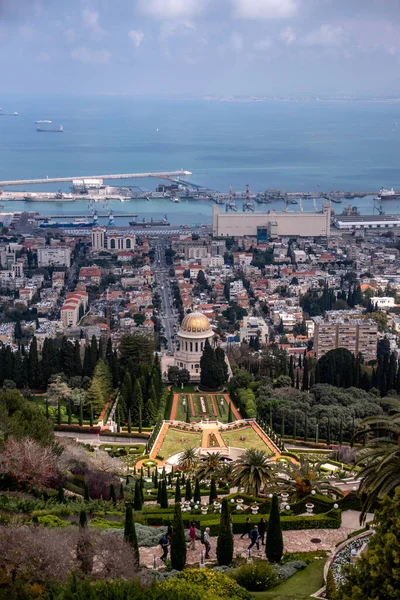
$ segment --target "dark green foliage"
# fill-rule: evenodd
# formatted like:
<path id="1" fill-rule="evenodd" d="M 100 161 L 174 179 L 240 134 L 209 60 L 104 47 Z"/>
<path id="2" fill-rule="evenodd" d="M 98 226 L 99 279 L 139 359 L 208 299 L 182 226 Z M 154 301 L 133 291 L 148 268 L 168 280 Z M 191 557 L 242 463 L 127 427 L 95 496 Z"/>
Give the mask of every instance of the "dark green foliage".
<path id="1" fill-rule="evenodd" d="M 139 480 L 137 478 L 135 482 L 134 495 L 134 510 L 137 511 L 141 511 L 142 509 L 143 501 L 142 496 L 142 492 Z"/>
<path id="2" fill-rule="evenodd" d="M 354 355 L 348 350 L 344 348 L 337 348 L 328 352 L 318 360 L 318 366 L 315 379 L 316 383 L 325 383 L 336 386 L 347 388 L 353 386 L 355 382 Z"/>
<path id="3" fill-rule="evenodd" d="M 87 526 L 87 516 L 86 511 L 82 509 L 80 512 L 79 519 L 79 527 L 82 528 L 86 528 Z"/>
<path id="4" fill-rule="evenodd" d="M 230 403 L 229 401 L 228 418 L 228 423 L 232 423 L 233 421 L 233 417 L 231 401 Z"/>
<path id="5" fill-rule="evenodd" d="M 136 531 L 133 519 L 132 505 L 129 502 L 126 506 L 125 519 L 124 535 L 124 539 L 132 548 L 133 555 L 134 557 L 134 561 L 137 567 L 139 566 L 139 560 L 140 560 L 138 543 Z"/>
<path id="6" fill-rule="evenodd" d="M 112 484 L 111 483 L 109 492 L 110 500 L 115 506 L 117 503 L 116 494 L 114 484 Z"/>
<path id="7" fill-rule="evenodd" d="M 175 503 L 180 503 L 181 501 L 181 495 L 180 482 L 180 478 L 178 477 L 176 481 L 175 494 Z"/>
<path id="8" fill-rule="evenodd" d="M 219 532 L 216 551 L 217 559 L 219 565 L 230 565 L 232 561 L 234 544 L 230 523 L 230 515 L 229 510 L 228 501 L 225 497 L 222 501 L 222 508 L 221 512 Z"/>
<path id="9" fill-rule="evenodd" d="M 200 377 L 201 385 L 209 389 L 218 389 L 227 379 L 227 370 L 224 351 L 221 349 L 214 350 L 211 346 L 208 340 L 206 340 L 202 356 L 200 362 L 201 373 Z"/>
<path id="10" fill-rule="evenodd" d="M 189 479 L 188 478 L 186 482 L 185 495 L 185 500 L 188 501 L 192 500 L 192 496 L 191 483 Z"/>
<path id="11" fill-rule="evenodd" d="M 333 572 L 331 568 L 329 568 L 328 571 L 326 581 L 326 587 L 325 592 L 327 600 L 335 600 L 336 596 L 336 586 L 335 584 Z"/>
<path id="12" fill-rule="evenodd" d="M 124 497 L 124 488 L 122 483 L 121 481 L 119 493 L 119 498 L 122 500 Z"/>
<path id="13" fill-rule="evenodd" d="M 162 480 L 161 488 L 161 492 L 160 507 L 163 509 L 168 508 L 168 496 L 166 484 L 166 478 Z"/>
<path id="14" fill-rule="evenodd" d="M 180 571 L 185 567 L 187 550 L 184 527 L 182 519 L 181 508 L 180 504 L 176 503 L 174 511 L 173 528 L 171 543 L 171 564 L 172 568 Z"/>
<path id="15" fill-rule="evenodd" d="M 65 503 L 65 497 L 64 490 L 62 486 L 59 486 L 57 492 L 57 501 L 60 503 Z"/>
<path id="16" fill-rule="evenodd" d="M 200 480 L 196 479 L 195 484 L 194 494 L 193 498 L 195 502 L 196 503 L 200 503 L 201 501 L 200 486 L 199 481 Z"/>
<path id="17" fill-rule="evenodd" d="M 85 502 L 89 502 L 90 500 L 89 488 L 88 487 L 86 483 L 85 482 L 84 489 L 84 498 Z"/>
<path id="18" fill-rule="evenodd" d="M 280 521 L 280 517 L 278 497 L 274 494 L 272 501 L 270 515 L 268 523 L 266 542 L 266 555 L 270 563 L 271 562 L 280 562 L 283 552 L 283 539 Z"/>
<path id="19" fill-rule="evenodd" d="M 215 479 L 213 476 L 211 479 L 210 489 L 209 500 L 209 504 L 212 504 L 218 496 L 217 491 Z"/>

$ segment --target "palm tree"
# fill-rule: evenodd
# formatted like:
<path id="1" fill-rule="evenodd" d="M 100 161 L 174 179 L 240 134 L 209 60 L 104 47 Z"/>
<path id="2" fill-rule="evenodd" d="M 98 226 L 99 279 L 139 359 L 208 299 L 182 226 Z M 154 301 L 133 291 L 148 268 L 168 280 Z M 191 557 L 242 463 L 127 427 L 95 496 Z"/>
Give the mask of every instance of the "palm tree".
<path id="1" fill-rule="evenodd" d="M 207 452 L 205 458 L 201 460 L 197 470 L 196 477 L 200 480 L 210 479 L 220 469 L 221 459 L 221 452 Z"/>
<path id="2" fill-rule="evenodd" d="M 281 476 L 277 478 L 276 482 L 280 491 L 284 491 L 290 494 L 291 500 L 297 501 L 309 495 L 312 490 L 322 493 L 327 492 L 335 495 L 335 498 L 338 494 L 338 490 L 332 486 L 326 476 L 320 470 L 321 463 L 312 464 L 304 457 L 300 455 L 300 463 L 290 463 L 285 467 Z M 283 470 L 280 466 L 279 471 Z"/>
<path id="3" fill-rule="evenodd" d="M 220 466 L 218 473 L 219 476 L 222 481 L 228 484 L 232 484 L 234 480 L 235 476 L 235 471 L 234 464 L 231 462 L 223 462 Z"/>
<path id="4" fill-rule="evenodd" d="M 272 469 L 267 456 L 264 451 L 251 448 L 245 451 L 235 462 L 235 470 L 236 474 L 234 484 L 245 489 L 246 493 L 257 496 L 262 488 L 268 483 L 272 482 Z"/>
<path id="5" fill-rule="evenodd" d="M 389 406 L 387 413 L 364 419 L 360 424 L 362 429 L 359 433 L 371 439 L 366 447 L 359 451 L 357 457 L 357 466 L 361 467 L 360 475 L 361 481 L 359 490 L 367 495 L 360 518 L 363 519 L 366 513 L 371 509 L 375 502 L 381 500 L 384 495 L 393 493 L 396 487 L 400 485 L 400 401 L 396 399 L 385 399 L 384 403 Z"/>
<path id="6" fill-rule="evenodd" d="M 197 449 L 193 447 L 188 447 L 183 450 L 180 456 L 178 461 L 178 465 L 179 469 L 186 472 L 195 470 L 198 464 Z"/>

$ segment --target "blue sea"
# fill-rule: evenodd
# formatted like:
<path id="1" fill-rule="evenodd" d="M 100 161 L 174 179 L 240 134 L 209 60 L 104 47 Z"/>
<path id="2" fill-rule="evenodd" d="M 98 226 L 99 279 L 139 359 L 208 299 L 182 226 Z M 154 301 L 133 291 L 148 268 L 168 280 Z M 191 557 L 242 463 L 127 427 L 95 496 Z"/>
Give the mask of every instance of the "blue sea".
<path id="1" fill-rule="evenodd" d="M 150 99 L 131 97 L 19 97 L 3 96 L 0 100 L 4 112 L 18 111 L 19 117 L 0 117 L 0 180 L 69 176 L 85 176 L 109 173 L 191 170 L 190 181 L 220 191 L 227 191 L 230 185 L 236 190 L 243 190 L 248 183 L 252 191 L 276 188 L 292 191 L 366 190 L 377 191 L 382 186 L 400 188 L 400 103 L 380 102 L 219 102 L 188 99 Z M 176 205 L 167 200 L 133 201 L 123 203 L 111 202 L 114 214 L 130 212 L 146 218 L 158 218 L 167 213 L 169 220 L 175 224 L 211 222 L 212 202 L 184 201 Z M 5 210 L 36 210 L 44 214 L 55 213 L 61 214 L 78 213 L 89 215 L 87 201 L 76 203 L 7 203 Z M 37 133 L 35 122 L 39 119 L 51 119 L 54 126 L 63 125 L 64 134 Z M 146 179 L 120 182 L 124 185 L 138 185 L 143 189 L 154 189 L 159 181 Z M 362 213 L 372 213 L 372 196 L 350 202 L 359 207 Z M 387 214 L 400 212 L 400 202 L 388 201 L 383 206 Z M 256 210 L 284 209 L 281 202 L 268 205 L 257 205 Z M 29 186 L 29 190 L 55 190 L 57 186 Z M 304 201 L 304 210 L 313 210 L 312 201 Z M 334 207 L 341 212 L 341 204 Z M 67 191 L 68 183 L 61 187 Z"/>

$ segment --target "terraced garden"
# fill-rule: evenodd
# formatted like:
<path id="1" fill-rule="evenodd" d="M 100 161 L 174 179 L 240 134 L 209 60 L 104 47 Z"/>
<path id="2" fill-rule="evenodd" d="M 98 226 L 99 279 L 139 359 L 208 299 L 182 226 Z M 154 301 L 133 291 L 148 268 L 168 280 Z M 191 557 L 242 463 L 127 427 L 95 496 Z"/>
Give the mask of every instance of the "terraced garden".
<path id="1" fill-rule="evenodd" d="M 272 456 L 273 454 L 269 448 L 253 429 L 251 426 L 246 426 L 239 429 L 230 430 L 232 431 L 221 432 L 222 439 L 227 446 L 239 448 L 255 448 L 264 451 L 268 456 Z"/>
<path id="2" fill-rule="evenodd" d="M 200 432 L 190 432 L 176 429 L 170 426 L 165 436 L 161 447 L 159 453 L 165 459 L 173 455 L 178 453 L 188 446 L 200 447 L 202 435 Z"/>

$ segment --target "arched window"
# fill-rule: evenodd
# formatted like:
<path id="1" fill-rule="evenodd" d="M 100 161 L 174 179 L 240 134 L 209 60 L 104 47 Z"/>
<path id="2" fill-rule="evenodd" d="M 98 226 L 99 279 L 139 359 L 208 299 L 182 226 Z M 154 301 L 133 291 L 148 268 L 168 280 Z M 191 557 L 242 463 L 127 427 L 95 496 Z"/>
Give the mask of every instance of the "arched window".
<path id="1" fill-rule="evenodd" d="M 196 342 L 195 345 L 195 351 L 198 352 L 198 342 Z"/>
<path id="2" fill-rule="evenodd" d="M 203 351 L 204 347 L 203 349 L 204 343 L 205 342 L 201 342 L 201 351 Z"/>
<path id="3" fill-rule="evenodd" d="M 188 350 L 188 344 L 189 343 L 185 342 L 185 348 L 187 352 Z"/>
<path id="4" fill-rule="evenodd" d="M 110 245 L 111 249 L 115 249 L 116 247 L 115 239 L 113 237 L 110 241 Z"/>
<path id="5" fill-rule="evenodd" d="M 196 364 L 195 367 L 197 369 L 199 369 L 199 364 Z"/>
<path id="6" fill-rule="evenodd" d="M 193 345 L 191 341 L 190 344 L 190 352 L 193 352 Z"/>
<path id="7" fill-rule="evenodd" d="M 131 239 L 129 238 L 127 239 L 126 240 L 126 247 L 127 249 L 131 249 Z"/>

